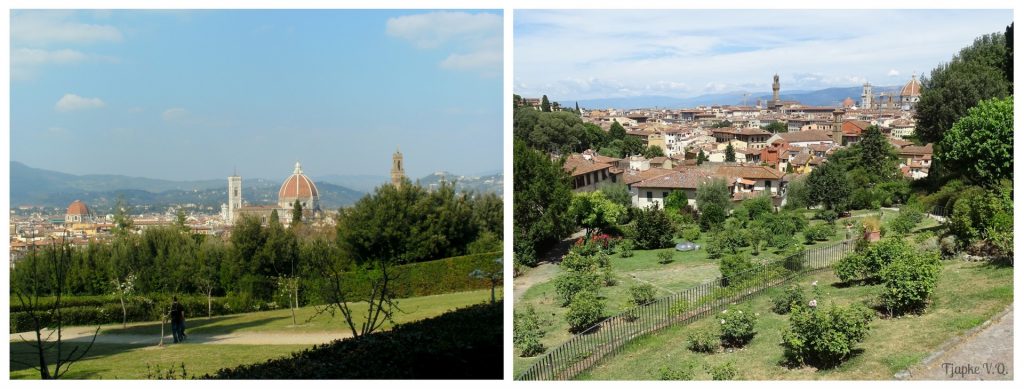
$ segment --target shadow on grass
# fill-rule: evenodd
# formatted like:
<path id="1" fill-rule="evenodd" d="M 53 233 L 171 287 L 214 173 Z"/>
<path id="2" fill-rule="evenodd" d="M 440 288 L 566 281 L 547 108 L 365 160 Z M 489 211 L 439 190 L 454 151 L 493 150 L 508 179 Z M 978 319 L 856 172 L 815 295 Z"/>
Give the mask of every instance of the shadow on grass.
<path id="1" fill-rule="evenodd" d="M 38 367 L 38 353 L 34 347 L 21 341 L 10 342 L 10 373 L 29 369 L 28 376 L 20 378 L 29 379 L 38 379 L 40 374 L 31 368 Z M 155 346 L 144 344 L 114 344 L 96 343 L 80 361 L 102 358 L 112 355 L 130 351 L 135 349 Z M 77 369 L 74 363 L 64 378 L 76 379 L 97 378 L 115 378 L 117 366 L 112 366 L 107 370 L 94 369 L 86 370 Z M 56 356 L 56 349 L 52 348 L 47 351 L 46 356 L 52 374 Z M 74 346 L 86 347 L 88 343 L 80 342 L 68 342 L 63 344 L 65 356 Z M 104 373 L 115 373 L 109 375 Z"/>
<path id="2" fill-rule="evenodd" d="M 261 326 L 285 317 L 282 313 L 282 317 L 271 317 L 255 320 L 233 323 L 221 323 L 224 321 L 237 318 L 242 315 L 231 315 L 219 316 L 211 318 L 197 318 L 186 321 L 186 334 L 207 335 L 212 335 L 229 334 L 247 328 L 256 327 Z M 101 332 L 101 335 L 152 335 L 156 336 L 161 333 L 161 323 L 150 323 L 139 325 L 131 325 L 127 328 L 120 328 L 108 329 Z M 163 333 L 169 336 L 171 327 L 170 322 L 163 324 L 164 328 Z"/>

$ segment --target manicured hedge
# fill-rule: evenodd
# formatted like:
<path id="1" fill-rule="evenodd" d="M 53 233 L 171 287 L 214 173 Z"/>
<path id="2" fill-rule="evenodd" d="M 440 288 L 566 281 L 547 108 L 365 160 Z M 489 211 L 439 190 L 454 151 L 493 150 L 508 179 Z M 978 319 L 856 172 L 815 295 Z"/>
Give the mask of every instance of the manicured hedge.
<path id="1" fill-rule="evenodd" d="M 203 378 L 222 379 L 501 379 L 503 375 L 503 303 L 481 304 L 452 311 L 436 317 L 399 325 L 389 331 L 336 341 L 294 353 L 289 357 L 222 370 Z"/>

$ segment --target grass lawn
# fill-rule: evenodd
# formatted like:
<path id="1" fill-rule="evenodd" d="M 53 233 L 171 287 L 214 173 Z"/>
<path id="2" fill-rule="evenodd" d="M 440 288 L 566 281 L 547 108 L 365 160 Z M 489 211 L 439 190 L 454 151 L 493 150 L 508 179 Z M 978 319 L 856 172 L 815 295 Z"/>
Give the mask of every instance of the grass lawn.
<path id="1" fill-rule="evenodd" d="M 932 303 L 924 314 L 892 319 L 876 319 L 871 324 L 871 331 L 858 354 L 837 368 L 820 371 L 810 367 L 789 369 L 780 365 L 783 353 L 780 343 L 783 329 L 788 328 L 788 316 L 771 313 L 771 297 L 779 293 L 780 287 L 739 305 L 758 313 L 757 333 L 752 342 L 742 349 L 708 355 L 695 353 L 686 349 L 686 337 L 694 331 L 703 330 L 718 331 L 718 322 L 713 318 L 704 319 L 689 325 L 679 325 L 634 341 L 624 347 L 618 355 L 604 360 L 576 379 L 609 380 L 645 380 L 658 379 L 661 367 L 679 368 L 688 365 L 696 366 L 695 380 L 709 380 L 704 365 L 718 366 L 731 361 L 738 370 L 737 380 L 803 380 L 816 379 L 839 380 L 885 380 L 893 378 L 893 374 L 918 362 L 943 343 L 982 323 L 1012 304 L 1013 268 L 957 261 L 946 261 Z M 829 270 L 805 276 L 797 280 L 809 294 L 810 283 L 816 280 L 824 297 L 819 304 L 845 304 L 870 301 L 881 293 L 879 285 L 836 287 L 838 280 Z"/>
<path id="2" fill-rule="evenodd" d="M 257 362 L 288 355 L 292 352 L 307 349 L 310 345 L 274 345 L 196 344 L 187 343 L 162 347 L 141 345 L 95 344 L 85 359 L 73 365 L 67 378 L 137 379 L 165 372 L 173 366 L 179 370 L 183 361 L 189 376 L 216 372 L 221 368 Z M 341 317 L 333 318 L 326 314 L 317 316 L 313 306 L 297 310 L 298 325 L 293 327 L 290 310 L 277 310 L 188 320 L 188 333 L 193 334 L 259 333 L 278 334 L 318 332 L 350 332 Z M 395 314 L 395 323 L 406 323 L 440 315 L 454 309 L 489 301 L 490 289 L 401 299 L 398 306 L 403 312 Z M 15 361 L 36 362 L 31 347 L 20 341 L 11 341 L 11 378 L 38 378 L 38 372 Z M 130 323 L 126 330 L 119 325 L 106 325 L 102 330 L 104 334 L 142 334 L 151 335 L 160 333 L 159 323 Z M 366 308 L 366 303 L 353 304 L 356 315 L 360 317 Z M 308 323 L 304 320 L 313 317 Z M 393 327 L 388 323 L 385 328 Z M 500 299 L 500 288 L 497 293 Z"/>
<path id="3" fill-rule="evenodd" d="M 348 327 L 339 312 L 336 318 L 327 313 L 317 315 L 317 307 L 307 306 L 296 310 L 297 325 L 293 325 L 291 311 L 287 309 L 218 316 L 209 319 L 205 317 L 187 318 L 187 331 L 191 334 L 219 334 L 243 332 L 289 332 L 293 333 L 312 332 L 349 332 Z M 490 300 L 490 289 L 446 294 L 400 299 L 398 305 L 402 312 L 395 313 L 395 321 L 399 323 L 414 321 L 436 316 L 451 310 Z M 160 334 L 160 322 L 129 324 L 128 329 L 122 329 L 120 325 L 106 325 L 100 330 L 105 334 Z M 367 310 L 367 304 L 362 302 L 350 304 L 358 319 Z M 495 292 L 500 299 L 501 289 Z M 384 328 L 390 328 L 391 324 L 386 324 Z M 362 321 L 356 320 L 358 326 Z"/>
<path id="4" fill-rule="evenodd" d="M 111 344 L 95 344 L 86 357 L 73 365 L 65 378 L 82 379 L 140 379 L 155 378 L 162 375 L 172 367 L 179 373 L 174 375 L 180 379 L 181 364 L 184 363 L 188 377 L 214 373 L 220 368 L 265 361 L 269 359 L 283 357 L 295 352 L 310 347 L 305 345 L 220 345 L 180 344 L 166 347 Z M 33 369 L 16 362 L 20 360 L 28 362 L 33 360 L 34 349 L 20 342 L 11 342 L 11 364 L 10 379 L 39 379 L 39 373 Z"/>

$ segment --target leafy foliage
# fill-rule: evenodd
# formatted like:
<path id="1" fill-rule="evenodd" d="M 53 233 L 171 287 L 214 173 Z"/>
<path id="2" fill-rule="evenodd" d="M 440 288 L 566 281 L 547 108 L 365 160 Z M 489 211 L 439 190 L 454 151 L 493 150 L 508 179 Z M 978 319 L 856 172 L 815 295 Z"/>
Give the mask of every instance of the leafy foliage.
<path id="1" fill-rule="evenodd" d="M 841 211 L 845 210 L 848 204 L 850 195 L 852 190 L 849 179 L 846 174 L 845 167 L 835 161 L 830 160 L 812 171 L 807 179 L 807 185 L 809 190 L 808 197 L 809 204 L 821 204 L 827 209 Z"/>
<path id="2" fill-rule="evenodd" d="M 572 197 L 568 175 L 562 168 L 562 161 L 557 160 L 553 161 L 545 154 L 529 148 L 525 143 L 517 141 L 515 145 L 514 172 L 514 188 L 516 195 L 513 200 L 514 204 L 514 240 L 517 244 L 517 248 L 528 248 L 535 252 L 539 251 L 542 247 L 569 235 L 572 225 L 568 212 Z M 519 246 L 518 242 L 523 242 L 523 246 Z"/>
<path id="3" fill-rule="evenodd" d="M 751 341 L 756 333 L 754 329 L 757 322 L 757 317 L 754 312 L 751 312 L 749 307 L 737 308 L 726 310 L 716 316 L 720 323 L 720 338 L 724 346 L 734 348 L 743 346 Z"/>
<path id="4" fill-rule="evenodd" d="M 585 330 L 600 321 L 603 315 L 604 307 L 604 303 L 593 290 L 584 290 L 574 295 L 566 313 L 566 320 L 570 327 L 570 331 L 576 333 Z"/>
<path id="5" fill-rule="evenodd" d="M 1009 87 L 1011 82 L 1005 72 L 1007 56 L 1006 37 L 1001 33 L 995 33 L 978 37 L 972 45 L 964 48 L 947 63 L 941 64 L 933 69 L 929 77 L 922 79 L 922 89 L 920 100 L 916 106 L 916 135 L 924 142 L 940 142 L 956 121 L 967 114 L 969 109 L 986 99 L 1006 97 L 1011 91 Z"/>
<path id="6" fill-rule="evenodd" d="M 707 368 L 709 374 L 714 381 L 720 381 L 733 380 L 738 375 L 738 371 L 734 364 L 730 361 L 718 366 L 711 366 Z"/>
<path id="7" fill-rule="evenodd" d="M 513 339 L 515 347 L 520 350 L 520 356 L 525 357 L 530 357 L 544 352 L 545 348 L 540 340 L 544 335 L 544 331 L 541 329 L 538 316 L 532 305 L 520 310 L 516 310 L 514 320 Z"/>
<path id="8" fill-rule="evenodd" d="M 781 315 L 790 313 L 793 308 L 803 304 L 807 301 L 805 298 L 803 288 L 797 284 L 793 284 L 786 288 L 784 292 L 774 300 L 773 308 L 773 312 Z"/>
<path id="9" fill-rule="evenodd" d="M 689 334 L 687 337 L 687 348 L 692 351 L 702 353 L 713 353 L 718 347 L 720 339 L 709 331 L 698 331 Z"/>
<path id="10" fill-rule="evenodd" d="M 746 255 L 731 255 L 722 259 L 720 263 L 720 271 L 722 275 L 722 281 L 724 286 L 736 284 L 740 284 L 746 279 L 751 276 L 750 271 L 757 266 Z"/>
<path id="11" fill-rule="evenodd" d="M 883 268 L 880 273 L 880 277 L 885 288 L 881 297 L 883 304 L 888 311 L 890 315 L 898 315 L 923 309 L 927 303 L 936 286 L 941 269 L 941 265 L 936 252 L 932 252 L 898 257 L 891 263 Z"/>
<path id="12" fill-rule="evenodd" d="M 570 218 L 574 221 L 576 225 L 586 228 L 588 237 L 593 230 L 600 229 L 604 229 L 610 226 L 614 226 L 622 218 L 626 211 L 625 207 L 605 198 L 604 193 L 600 191 L 593 191 L 574 194 L 568 212 Z"/>
<path id="13" fill-rule="evenodd" d="M 634 225 L 630 235 L 632 240 L 637 248 L 644 249 L 656 249 L 670 247 L 673 245 L 673 225 L 666 213 L 655 205 L 634 211 Z"/>
<path id="14" fill-rule="evenodd" d="M 629 288 L 630 300 L 634 305 L 641 306 L 648 304 L 655 301 L 655 292 L 654 288 L 651 284 L 643 283 L 634 285 Z"/>
<path id="15" fill-rule="evenodd" d="M 599 288 L 600 282 L 598 274 L 594 271 L 570 271 L 557 276 L 554 281 L 555 285 L 556 293 L 562 306 L 566 306 L 570 305 L 576 295 L 585 291 L 594 292 Z"/>
<path id="16" fill-rule="evenodd" d="M 968 110 L 966 115 L 957 120 L 950 130 L 945 133 L 936 154 L 936 158 L 941 160 L 946 170 L 978 184 L 991 187 L 997 185 L 1002 179 L 1013 180 L 1013 135 L 1014 129 L 1013 96 L 1004 98 L 984 100 Z"/>
<path id="17" fill-rule="evenodd" d="M 698 186 L 696 200 L 697 207 L 700 214 L 700 226 L 703 231 L 707 231 L 718 228 L 724 222 L 728 215 L 730 203 L 730 197 L 728 188 L 724 180 L 715 180 L 710 182 L 704 183 Z"/>
<path id="18" fill-rule="evenodd" d="M 837 366 L 851 356 L 858 344 L 864 340 L 870 329 L 869 324 L 872 318 L 871 312 L 862 306 L 844 307 L 833 305 L 826 309 L 801 307 L 794 310 L 789 318 L 790 326 L 783 334 L 783 346 L 785 359 L 794 366 L 809 365 L 821 368 L 827 368 Z"/>

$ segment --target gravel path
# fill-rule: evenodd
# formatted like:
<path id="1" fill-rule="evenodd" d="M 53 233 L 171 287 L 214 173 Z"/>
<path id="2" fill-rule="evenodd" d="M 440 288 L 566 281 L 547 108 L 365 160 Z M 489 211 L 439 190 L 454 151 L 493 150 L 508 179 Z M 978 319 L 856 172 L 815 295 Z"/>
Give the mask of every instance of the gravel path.
<path id="1" fill-rule="evenodd" d="M 908 378 L 919 380 L 1013 380 L 1013 312 L 1012 308 L 994 319 L 986 327 L 968 334 L 929 357 L 918 366 L 910 369 Z"/>
<path id="2" fill-rule="evenodd" d="M 351 332 L 323 332 L 301 333 L 277 332 L 240 332 L 225 334 L 197 334 L 188 336 L 186 343 L 199 344 L 234 344 L 257 345 L 310 345 L 327 343 L 333 340 L 351 337 Z M 160 335 L 144 335 L 106 334 L 100 333 L 96 338 L 96 343 L 142 345 L 158 345 L 160 341 Z M 89 342 L 97 327 L 70 327 L 64 329 L 62 337 L 66 342 Z M 10 342 L 21 342 L 22 338 L 34 341 L 34 332 L 24 332 L 10 335 Z M 164 344 L 173 344 L 173 338 L 169 334 L 164 337 Z"/>

